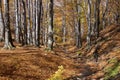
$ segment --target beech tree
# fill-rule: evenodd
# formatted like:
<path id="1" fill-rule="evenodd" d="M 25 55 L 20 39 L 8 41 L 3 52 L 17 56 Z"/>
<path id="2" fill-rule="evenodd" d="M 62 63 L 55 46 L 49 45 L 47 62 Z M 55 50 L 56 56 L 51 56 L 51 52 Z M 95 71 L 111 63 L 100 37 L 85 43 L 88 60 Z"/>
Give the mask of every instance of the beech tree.
<path id="1" fill-rule="evenodd" d="M 94 5 L 95 9 L 94 12 L 95 21 L 94 26 L 95 32 L 97 39 L 99 37 L 100 27 L 99 28 L 100 22 L 100 4 L 101 0 L 96 0 L 95 3 L 95 7 Z"/>
<path id="2" fill-rule="evenodd" d="M 80 0 L 76 0 L 75 3 L 76 3 L 75 10 L 76 14 L 75 21 L 75 25 L 76 39 L 76 44 L 77 48 L 78 48 L 82 47 L 81 36 L 81 20 L 80 16 L 81 12 L 80 14 L 81 10 L 80 3 Z"/>
<path id="3" fill-rule="evenodd" d="M 22 11 L 22 21 L 23 33 L 23 43 L 21 44 L 26 45 L 27 45 L 27 25 L 26 12 L 26 8 L 25 1 L 23 0 L 21 1 Z"/>
<path id="4" fill-rule="evenodd" d="M 49 10 L 48 8 L 49 12 L 48 11 L 49 15 L 48 13 L 49 17 L 49 21 L 48 24 L 49 22 L 48 27 L 48 49 L 52 50 L 53 48 L 53 41 L 54 43 L 53 36 L 53 10 L 54 0 L 49 0 Z"/>
<path id="5" fill-rule="evenodd" d="M 15 38 L 16 42 L 18 42 L 19 44 L 20 40 L 20 30 L 19 21 L 18 8 L 19 7 L 18 4 L 19 3 L 18 0 L 14 0 L 15 8 Z"/>
<path id="6" fill-rule="evenodd" d="M 4 0 L 4 16 L 5 30 L 5 39 L 4 48 L 7 49 L 12 49 L 14 46 L 12 40 L 11 31 L 10 27 L 10 23 L 9 10 L 9 0 Z"/>
<path id="7" fill-rule="evenodd" d="M 4 40 L 4 35 L 5 31 L 4 33 L 5 30 L 4 27 L 5 29 L 4 24 L 3 16 L 2 9 L 2 0 L 0 0 L 0 42 Z"/>
<path id="8" fill-rule="evenodd" d="M 104 29 L 106 25 L 106 20 L 105 22 L 106 18 L 105 19 L 108 9 L 108 0 L 106 0 L 105 3 L 105 7 L 104 11 L 102 15 L 102 21 L 103 29 Z"/>
<path id="9" fill-rule="evenodd" d="M 31 23 L 30 25 L 31 20 L 31 16 L 32 12 L 31 14 L 32 9 L 31 11 L 32 7 L 31 3 L 33 3 L 31 1 L 33 0 L 27 0 L 27 11 L 28 15 L 27 24 L 27 43 L 30 44 L 32 43 L 31 37 L 32 39 L 31 28 Z"/>
<path id="10" fill-rule="evenodd" d="M 91 0 L 87 0 L 88 7 L 87 18 L 88 27 L 87 38 L 87 47 L 90 48 L 91 44 Z"/>
<path id="11" fill-rule="evenodd" d="M 64 44 L 66 41 L 66 13 L 65 15 L 66 9 L 66 0 L 63 0 L 62 3 L 62 9 L 63 7 L 62 12 L 62 29 L 63 35 L 62 40 Z"/>
<path id="12" fill-rule="evenodd" d="M 40 43 L 40 35 L 41 37 L 40 32 L 41 22 L 41 18 L 42 14 L 41 16 L 42 12 L 42 0 L 36 0 L 36 31 L 35 29 L 36 35 L 36 46 L 39 47 Z"/>

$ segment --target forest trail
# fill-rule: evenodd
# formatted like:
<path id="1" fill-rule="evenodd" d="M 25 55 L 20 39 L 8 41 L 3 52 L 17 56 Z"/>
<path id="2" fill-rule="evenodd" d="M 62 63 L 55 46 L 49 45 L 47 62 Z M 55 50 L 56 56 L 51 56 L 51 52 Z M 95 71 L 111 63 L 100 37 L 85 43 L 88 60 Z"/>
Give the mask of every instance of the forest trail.
<path id="1" fill-rule="evenodd" d="M 112 25 L 103 30 L 100 35 L 101 36 L 98 40 L 98 44 L 100 47 L 98 51 L 98 56 L 99 54 L 98 61 L 96 63 L 93 57 L 93 53 L 95 49 L 96 44 L 92 46 L 91 50 L 87 51 L 86 52 L 85 46 L 87 45 L 85 45 L 79 50 L 77 50 L 73 47 L 66 48 L 67 51 L 65 51 L 60 47 L 55 48 L 53 52 L 50 52 L 46 50 L 43 48 L 37 48 L 29 46 L 25 46 L 23 47 L 17 46 L 16 49 L 12 50 L 6 50 L 2 49 L 0 51 L 0 80 L 45 80 L 47 79 L 58 70 L 58 66 L 63 66 L 65 70 L 63 74 L 63 76 L 65 79 L 66 80 L 91 80 L 93 79 L 98 80 L 103 78 L 105 74 L 105 68 L 110 66 L 112 65 L 108 62 L 112 59 L 118 59 L 119 62 L 120 60 L 120 25 Z M 116 80 L 119 80 L 120 78 L 119 74 L 117 78 L 116 76 Z M 2 48 L 3 43 L 1 43 L 0 46 L 0 48 Z"/>

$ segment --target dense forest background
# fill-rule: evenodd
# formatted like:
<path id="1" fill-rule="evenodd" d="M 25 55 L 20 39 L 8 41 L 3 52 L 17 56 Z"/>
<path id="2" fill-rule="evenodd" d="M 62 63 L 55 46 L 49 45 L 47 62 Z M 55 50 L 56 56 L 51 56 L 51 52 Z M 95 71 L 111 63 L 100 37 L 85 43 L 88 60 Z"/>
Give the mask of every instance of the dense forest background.
<path id="1" fill-rule="evenodd" d="M 119 71 L 120 73 L 119 65 L 120 67 L 119 60 L 119 51 L 120 41 L 119 37 L 120 27 L 120 0 L 0 0 L 0 49 L 1 47 L 0 54 L 1 60 L 0 71 L 0 76 L 5 74 L 11 79 L 20 78 L 24 80 L 38 80 L 40 79 L 35 77 L 41 77 L 40 80 L 44 80 L 50 76 L 53 72 L 57 70 L 56 66 L 59 66 L 58 73 L 54 74 L 55 75 L 49 80 L 53 80 L 54 76 L 58 75 L 62 75 L 63 67 L 68 68 L 67 72 L 63 74 L 66 80 L 78 80 L 77 77 L 84 80 L 90 80 L 95 79 L 90 75 L 94 74 L 97 75 L 96 80 L 104 78 L 109 80 L 111 77 L 115 76 L 119 77 Z M 32 63 L 29 62 L 29 65 L 33 65 L 35 61 L 38 65 L 34 65 L 35 71 L 40 69 L 45 70 L 40 66 L 42 65 L 50 71 L 45 77 L 42 75 L 38 75 L 33 72 L 34 76 L 30 78 L 17 76 L 18 75 L 12 75 L 11 74 L 12 78 L 8 76 L 10 76 L 8 71 L 12 70 L 11 66 L 16 67 L 12 71 L 16 71 L 21 69 L 16 68 L 17 66 L 23 69 L 22 64 L 18 63 L 23 60 L 23 57 L 26 61 L 30 59 Z M 87 71 L 90 67 L 90 73 L 85 73 L 85 78 L 75 75 L 85 69 L 83 72 Z M 105 73 L 104 70 L 113 60 L 113 64 L 112 69 Z M 10 60 L 11 65 L 6 63 L 4 63 L 4 58 L 6 60 Z M 9 57 L 5 57 L 1 56 L 2 55 L 8 55 L 8 53 L 13 53 Z M 115 59 L 111 60 L 113 54 L 111 54 L 113 48 Z M 2 71 L 3 66 L 6 66 L 6 71 Z M 99 71 L 103 71 L 104 74 L 99 75 Z M 18 53 L 26 54 L 26 56 L 19 55 Z M 91 66 L 96 69 L 92 72 Z M 36 62 L 39 60 L 43 61 L 43 63 Z M 11 57 L 15 52 L 14 59 Z M 117 48 L 118 50 L 114 52 L 114 48 Z M 76 68 L 81 65 L 85 68 L 82 67 Z M 26 59 L 27 53 L 29 55 Z M 28 69 L 34 69 L 33 68 L 25 68 Z M 66 73 L 70 71 L 70 74 Z M 75 79 L 71 75 L 75 76 Z M 33 57 L 35 58 L 33 62 Z M 110 53 L 109 55 L 106 53 Z M 41 57 L 39 58 L 35 56 Z M 15 58 L 15 62 L 13 64 Z M 95 59 L 95 63 L 93 63 Z M 49 68 L 46 66 L 50 66 Z M 112 72 L 111 70 L 115 70 Z M 24 74 L 28 74 L 29 72 Z M 47 54 L 52 53 L 54 54 Z M 75 72 L 75 74 L 72 73 Z M 106 76 L 103 75 L 108 75 Z"/>
<path id="2" fill-rule="evenodd" d="M 52 49 L 53 42 L 54 43 L 62 43 L 64 44 L 71 43 L 71 45 L 75 45 L 79 48 L 82 47 L 82 42 L 87 42 L 88 46 L 92 45 L 92 38 L 97 38 L 93 40 L 95 41 L 99 36 L 100 29 L 101 30 L 102 30 L 107 26 L 113 24 L 118 24 L 119 22 L 120 7 L 119 4 L 120 2 L 117 0 L 90 0 L 80 0 L 82 1 L 76 0 L 54 0 L 56 1 L 48 0 L 32 0 L 25 0 L 27 1 L 21 0 L 8 0 L 4 1 L 1 0 L 0 17 L 1 24 L 0 39 L 1 41 L 12 35 L 12 37 L 17 43 L 21 43 L 23 45 L 28 45 L 41 46 L 43 45 L 48 47 Z M 4 42 L 6 43 L 5 47 L 8 48 L 12 47 L 13 43 L 12 45 L 13 40 L 9 40 L 7 41 L 11 43 Z M 8 30 L 5 29 L 8 28 Z M 7 34 L 8 32 L 9 36 Z"/>

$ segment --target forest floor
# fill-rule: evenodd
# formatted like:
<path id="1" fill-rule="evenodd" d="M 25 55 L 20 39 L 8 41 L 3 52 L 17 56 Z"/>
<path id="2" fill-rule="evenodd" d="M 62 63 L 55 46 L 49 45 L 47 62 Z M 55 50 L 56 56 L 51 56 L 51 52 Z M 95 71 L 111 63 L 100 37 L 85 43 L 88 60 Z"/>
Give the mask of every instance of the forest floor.
<path id="1" fill-rule="evenodd" d="M 75 47 L 71 46 L 66 46 L 66 48 L 64 48 L 60 46 L 56 45 L 58 46 L 54 48 L 54 51 L 48 51 L 44 49 L 46 48 L 40 47 L 42 48 L 37 48 L 30 46 L 26 46 L 22 47 L 19 45 L 13 50 L 8 50 L 2 49 L 3 45 L 3 43 L 0 43 L 0 80 L 46 80 L 58 70 L 58 66 L 62 66 L 61 65 L 64 67 L 63 78 L 66 80 L 103 80 L 103 78 L 106 74 L 106 73 L 105 69 L 113 64 L 109 62 L 113 59 L 116 59 L 118 63 L 120 60 L 120 25 L 112 25 L 101 31 L 100 36 L 101 37 L 97 39 L 98 43 L 93 45 L 90 50 L 87 50 L 85 49 L 86 45 L 84 44 L 82 48 L 78 50 Z M 98 62 L 96 62 L 93 56 L 93 53 L 96 47 L 97 44 L 99 46 L 98 53 Z M 118 75 L 112 80 L 120 80 L 120 75 Z"/>

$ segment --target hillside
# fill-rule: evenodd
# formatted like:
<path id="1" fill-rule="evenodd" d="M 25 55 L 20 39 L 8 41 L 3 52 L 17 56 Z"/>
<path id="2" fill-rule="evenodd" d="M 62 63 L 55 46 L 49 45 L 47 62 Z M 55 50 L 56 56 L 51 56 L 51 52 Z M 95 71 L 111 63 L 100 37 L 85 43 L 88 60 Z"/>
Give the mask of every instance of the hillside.
<path id="1" fill-rule="evenodd" d="M 108 80 L 120 80 L 120 25 L 113 25 L 106 27 L 106 29 L 104 29 L 104 30 L 100 32 L 100 36 L 97 40 L 98 43 L 96 44 L 94 41 L 93 44 L 94 44 L 90 50 L 86 50 L 86 44 L 79 50 L 75 53 L 79 53 L 79 56 L 76 56 L 74 57 L 75 61 L 80 62 L 78 61 L 83 60 L 86 65 L 89 65 L 89 67 L 87 67 L 83 68 L 87 70 L 87 72 L 85 74 L 82 73 L 80 75 L 82 74 L 82 76 L 79 76 L 78 75 L 80 74 L 76 75 L 81 78 L 83 76 L 83 74 L 85 79 L 86 80 L 91 80 L 93 79 L 98 80 L 102 79 L 103 80 L 105 77 Z M 96 57 L 94 57 L 94 53 L 96 49 L 96 46 L 98 50 L 97 51 L 97 56 L 98 60 L 96 63 Z M 78 79 L 74 79 L 72 80 L 76 80 Z M 116 76 L 114 75 L 119 74 Z"/>
<path id="2" fill-rule="evenodd" d="M 47 79 L 58 70 L 58 66 L 63 66 L 65 71 L 63 73 L 63 78 L 66 80 L 101 80 L 99 79 L 103 80 L 103 77 L 107 77 L 105 78 L 107 79 L 111 76 L 111 80 L 118 80 L 120 79 L 120 75 L 118 73 L 120 73 L 120 63 L 119 65 L 120 59 L 120 25 L 113 25 L 106 27 L 107 28 L 100 32 L 100 38 L 97 39 L 98 43 L 93 45 L 91 49 L 92 50 L 86 50 L 85 47 L 87 45 L 83 45 L 85 46 L 79 50 L 78 50 L 73 47 L 67 48 L 66 46 L 66 53 L 60 46 L 55 48 L 54 47 L 54 51 L 48 51 L 41 47 L 42 48 L 36 48 L 31 46 L 27 46 L 21 47 L 19 45 L 13 50 L 6 50 L 2 49 L 3 43 L 0 44 L 1 49 L 0 52 L 0 80 L 45 80 Z M 96 62 L 94 56 L 93 58 L 93 54 L 96 48 L 96 46 L 99 46 L 98 53 L 98 61 Z M 112 77 L 114 74 L 118 74 L 116 77 Z"/>

